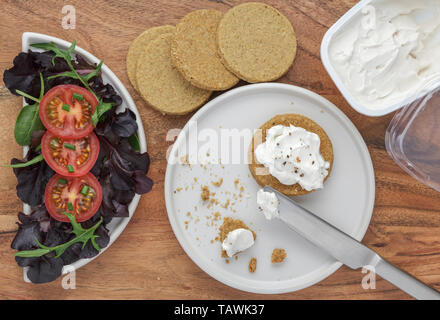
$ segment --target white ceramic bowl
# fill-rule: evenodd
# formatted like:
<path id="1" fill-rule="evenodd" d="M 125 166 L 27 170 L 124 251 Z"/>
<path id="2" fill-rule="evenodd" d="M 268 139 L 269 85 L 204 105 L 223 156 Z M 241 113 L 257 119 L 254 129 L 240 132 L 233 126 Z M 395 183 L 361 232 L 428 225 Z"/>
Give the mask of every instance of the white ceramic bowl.
<path id="1" fill-rule="evenodd" d="M 329 56 L 329 49 L 335 36 L 337 36 L 352 19 L 360 15 L 361 15 L 361 10 L 373 0 L 361 0 L 361 1 L 344 14 L 326 33 L 323 38 L 321 45 L 321 59 L 325 68 L 341 93 L 348 102 L 355 110 L 364 115 L 377 117 L 385 115 L 403 107 L 404 106 L 414 100 L 414 96 L 411 97 L 400 102 L 381 109 L 368 109 L 363 104 L 359 103 L 347 88 L 333 66 Z"/>
<path id="2" fill-rule="evenodd" d="M 115 74 L 103 63 L 101 71 L 104 83 L 110 83 L 121 97 L 123 101 L 118 111 L 122 111 L 128 108 L 135 113 L 138 127 L 138 133 L 140 144 L 140 148 L 141 152 L 146 152 L 147 148 L 144 130 L 140 115 L 133 100 L 125 87 Z M 119 236 L 125 228 L 137 207 L 140 197 L 137 193 L 129 205 L 129 217 L 125 218 L 113 218 L 111 222 L 106 226 L 108 228 L 110 240 L 108 246 L 102 249 L 98 255 L 89 259 L 81 259 L 70 265 L 65 265 L 63 269 L 63 274 L 76 270 L 90 262 L 103 253 Z M 42 51 L 35 48 L 31 48 L 29 44 L 47 42 L 53 42 L 59 47 L 65 50 L 70 47 L 71 43 L 54 37 L 42 34 L 29 32 L 25 32 L 22 36 L 22 51 L 27 52 L 29 48 L 35 51 Z M 100 59 L 76 45 L 75 52 L 84 57 L 88 62 L 98 64 Z M 30 213 L 30 205 L 24 204 L 23 210 L 26 215 Z M 24 280 L 28 283 L 27 272 L 27 268 L 24 268 Z M 27 151 L 27 148 L 24 148 L 24 155 Z"/>

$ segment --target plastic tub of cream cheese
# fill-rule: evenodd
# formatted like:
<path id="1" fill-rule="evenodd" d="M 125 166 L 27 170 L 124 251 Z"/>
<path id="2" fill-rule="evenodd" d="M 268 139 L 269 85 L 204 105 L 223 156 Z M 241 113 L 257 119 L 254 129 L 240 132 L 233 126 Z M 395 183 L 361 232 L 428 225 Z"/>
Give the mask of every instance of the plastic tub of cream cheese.
<path id="1" fill-rule="evenodd" d="M 321 46 L 321 58 L 325 67 L 338 88 L 352 107 L 360 113 L 370 116 L 382 116 L 401 108 L 418 98 L 432 77 L 440 72 L 440 0 L 362 0 L 351 9 L 330 28 L 324 37 Z"/>
<path id="2" fill-rule="evenodd" d="M 386 132 L 385 144 L 388 152 L 398 165 L 415 178 L 440 192 L 440 77 L 433 79 L 423 88 L 419 91 L 419 96 L 416 100 L 405 106 L 395 114 Z"/>

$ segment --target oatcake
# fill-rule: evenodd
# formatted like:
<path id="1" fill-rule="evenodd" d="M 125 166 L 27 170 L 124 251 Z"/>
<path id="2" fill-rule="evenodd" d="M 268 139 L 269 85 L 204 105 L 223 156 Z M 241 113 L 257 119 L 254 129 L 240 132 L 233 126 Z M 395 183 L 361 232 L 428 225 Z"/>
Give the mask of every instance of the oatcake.
<path id="1" fill-rule="evenodd" d="M 138 91 L 136 80 L 136 70 L 138 62 L 138 59 L 142 52 L 148 44 L 162 34 L 175 32 L 175 27 L 170 25 L 164 25 L 150 28 L 145 31 L 138 36 L 131 44 L 128 51 L 126 59 L 126 64 L 128 77 L 134 88 Z"/>
<path id="2" fill-rule="evenodd" d="M 214 10 L 199 10 L 190 13 L 180 20 L 176 27 L 176 31 L 171 46 L 171 54 L 172 62 L 185 78 L 188 81 L 195 86 L 207 90 L 226 90 L 238 83 L 239 79 L 225 68 L 218 55 L 216 41 L 217 27 L 223 16 L 222 12 Z"/>
<path id="3" fill-rule="evenodd" d="M 166 114 L 179 115 L 185 114 L 200 107 L 211 96 L 211 91 L 201 89 L 194 86 L 183 78 L 179 71 L 172 65 L 170 51 L 173 34 L 170 33 L 161 35 L 150 43 L 139 58 L 136 74 L 136 80 L 138 87 L 140 93 L 146 102 L 159 111 Z"/>
<path id="4" fill-rule="evenodd" d="M 266 138 L 266 132 L 272 127 L 276 125 L 282 125 L 287 126 L 291 124 L 297 127 L 301 127 L 308 131 L 312 132 L 318 135 L 321 141 L 320 152 L 324 159 L 330 163 L 328 174 L 323 181 L 327 180 L 330 175 L 333 163 L 333 150 L 331 141 L 323 129 L 316 123 L 312 120 L 304 116 L 296 114 L 281 114 L 274 117 L 261 126 L 253 138 L 249 150 L 249 167 L 253 176 L 259 185 L 264 186 L 268 185 L 286 195 L 303 195 L 314 191 L 308 191 L 302 188 L 298 183 L 293 185 L 284 185 L 277 179 L 268 173 L 268 171 L 264 166 L 256 161 L 254 152 L 257 146 L 255 143 L 264 142 Z M 255 173 L 257 168 L 260 174 Z M 267 174 L 261 174 L 264 170 Z"/>
<path id="5" fill-rule="evenodd" d="M 232 8 L 225 14 L 218 27 L 217 36 L 218 51 L 224 65 L 239 78 L 252 83 L 271 81 L 278 79 L 286 73 L 292 64 L 296 55 L 297 42 L 294 30 L 288 19 L 273 7 L 262 3 L 251 2 L 242 4 Z"/>

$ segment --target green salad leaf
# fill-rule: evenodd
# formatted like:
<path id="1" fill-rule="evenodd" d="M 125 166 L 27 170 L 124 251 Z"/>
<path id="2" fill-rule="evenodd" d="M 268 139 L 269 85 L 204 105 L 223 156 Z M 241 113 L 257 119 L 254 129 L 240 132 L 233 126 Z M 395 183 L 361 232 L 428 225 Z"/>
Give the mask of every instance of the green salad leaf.
<path id="1" fill-rule="evenodd" d="M 94 234 L 96 230 L 103 222 L 102 216 L 99 221 L 95 225 L 88 229 L 84 229 L 81 224 L 77 222 L 75 218 L 71 213 L 63 212 L 69 219 L 73 227 L 72 233 L 75 234 L 75 238 L 63 244 L 57 246 L 51 247 L 46 246 L 42 244 L 36 239 L 35 240 L 40 248 L 32 250 L 23 250 L 16 253 L 15 256 L 28 258 L 33 257 L 40 257 L 46 254 L 51 252 L 55 252 L 57 258 L 61 256 L 70 246 L 78 242 L 83 244 L 82 249 L 84 248 L 88 241 L 90 241 L 95 249 L 99 252 L 101 250 L 95 239 L 100 236 Z"/>
<path id="2" fill-rule="evenodd" d="M 67 61 L 65 62 L 71 63 L 71 55 L 74 50 L 76 46 L 76 40 L 74 40 L 71 45 L 68 49 L 67 51 L 62 50 L 57 47 L 55 43 L 51 42 L 47 43 L 41 43 L 31 44 L 31 46 L 37 48 L 48 51 L 51 51 L 55 53 L 55 55 L 52 59 L 52 65 L 55 65 L 55 58 L 60 57 L 58 58 L 62 58 Z"/>
<path id="3" fill-rule="evenodd" d="M 92 122 L 95 127 L 97 127 L 96 126 L 100 120 L 103 114 L 108 111 L 113 107 L 113 103 L 108 103 L 104 102 L 101 100 L 99 100 L 99 102 L 96 108 L 94 113 L 92 115 Z"/>
<path id="4" fill-rule="evenodd" d="M 35 104 L 29 105 L 24 106 L 20 111 L 15 124 L 14 133 L 15 139 L 18 144 L 22 146 L 26 146 L 30 144 L 31 135 L 34 131 L 41 130 L 46 130 L 41 122 L 39 115 L 39 103 L 44 95 L 44 81 L 42 73 L 40 73 L 40 79 L 41 83 L 40 90 L 40 95 L 38 99 L 18 90 L 16 90 L 19 94 L 32 100 L 37 102 Z"/>
<path id="5" fill-rule="evenodd" d="M 77 79 L 79 79 L 82 83 L 95 97 L 98 101 L 98 98 L 89 85 L 87 81 L 80 76 L 75 69 L 72 64 L 72 54 L 76 46 L 76 40 L 74 40 L 70 46 L 67 51 L 59 49 L 53 42 L 45 43 L 41 43 L 31 44 L 32 47 L 54 52 L 55 54 L 52 60 L 52 65 L 55 65 L 55 58 L 58 57 L 64 59 Z"/>
<path id="6" fill-rule="evenodd" d="M 130 145 L 135 151 L 140 152 L 140 143 L 139 138 L 137 134 L 138 133 L 133 133 L 128 139 L 128 143 L 129 141 Z"/>
<path id="7" fill-rule="evenodd" d="M 91 72 L 86 75 L 79 75 L 79 74 L 72 71 L 68 71 L 58 74 L 49 77 L 46 79 L 50 80 L 54 78 L 65 76 L 63 77 L 69 77 L 75 79 L 81 80 L 80 78 L 88 83 L 93 77 L 97 76 L 102 67 L 103 63 L 103 60 L 101 60 L 97 67 Z"/>
<path id="8" fill-rule="evenodd" d="M 42 154 L 39 154 L 32 159 L 24 163 L 11 164 L 7 165 L 2 165 L 2 167 L 19 168 L 21 168 L 29 166 L 39 162 L 43 160 L 44 159 Z"/>
<path id="9" fill-rule="evenodd" d="M 31 46 L 37 48 L 54 52 L 56 54 L 52 59 L 52 64 L 54 64 L 54 59 L 57 57 L 63 58 L 71 69 L 72 70 L 47 78 L 50 79 L 61 76 L 65 76 L 80 80 L 85 87 L 92 93 L 99 102 L 99 103 L 92 116 L 92 121 L 95 127 L 104 113 L 112 108 L 113 104 L 109 103 L 105 103 L 98 98 L 94 91 L 90 88 L 89 83 L 90 79 L 94 77 L 98 74 L 101 69 L 103 64 L 103 60 L 101 60 L 96 69 L 90 73 L 84 76 L 79 75 L 77 71 L 72 64 L 72 54 L 76 46 L 76 40 L 74 40 L 68 50 L 66 51 L 59 49 L 53 42 L 32 44 Z"/>

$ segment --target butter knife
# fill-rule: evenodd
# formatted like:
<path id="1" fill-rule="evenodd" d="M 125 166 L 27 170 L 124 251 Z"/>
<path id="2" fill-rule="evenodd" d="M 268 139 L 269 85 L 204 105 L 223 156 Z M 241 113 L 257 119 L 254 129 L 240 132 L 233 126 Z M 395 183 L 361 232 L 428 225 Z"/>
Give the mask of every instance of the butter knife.
<path id="1" fill-rule="evenodd" d="M 440 293 L 390 263 L 375 252 L 345 233 L 299 205 L 291 199 L 268 186 L 263 189 L 268 192 L 275 192 L 279 201 L 279 214 L 278 218 L 284 222 L 292 229 L 312 243 L 326 252 L 334 258 L 353 269 L 357 269 L 366 266 L 374 267 L 374 272 L 397 287 L 404 291 L 416 299 L 429 300 L 440 300 Z"/>

